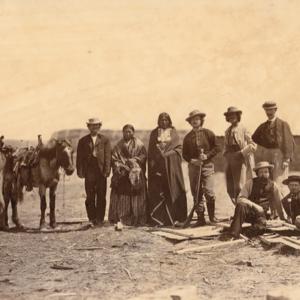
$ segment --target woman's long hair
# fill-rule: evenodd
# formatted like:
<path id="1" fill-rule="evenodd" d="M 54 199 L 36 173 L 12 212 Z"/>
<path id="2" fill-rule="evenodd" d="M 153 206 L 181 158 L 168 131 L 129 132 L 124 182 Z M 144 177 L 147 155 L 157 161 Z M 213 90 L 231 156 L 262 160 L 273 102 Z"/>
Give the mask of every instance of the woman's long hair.
<path id="1" fill-rule="evenodd" d="M 169 126 L 167 127 L 172 128 L 173 128 L 172 122 L 171 118 L 169 114 L 165 112 L 163 112 L 159 114 L 159 115 L 157 123 L 159 128 L 160 126 L 160 122 L 162 118 L 166 118 L 169 122 Z"/>

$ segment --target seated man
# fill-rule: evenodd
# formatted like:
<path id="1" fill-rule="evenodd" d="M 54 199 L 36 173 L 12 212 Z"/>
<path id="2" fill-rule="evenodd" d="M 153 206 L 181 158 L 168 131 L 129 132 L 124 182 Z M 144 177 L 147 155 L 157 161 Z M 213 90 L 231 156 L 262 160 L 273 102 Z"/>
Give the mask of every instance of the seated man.
<path id="1" fill-rule="evenodd" d="M 270 179 L 270 173 L 274 166 L 266 162 L 259 162 L 253 170 L 256 172 L 257 177 L 249 180 L 242 189 L 238 197 L 237 204 L 232 222 L 230 228 L 230 234 L 235 238 L 239 238 L 239 237 L 243 222 L 248 222 L 255 226 L 258 229 L 264 229 L 266 226 L 266 220 L 271 216 L 268 212 L 270 208 L 277 211 L 280 219 L 284 220 L 284 217 L 281 204 L 281 194 L 276 183 Z"/>
<path id="2" fill-rule="evenodd" d="M 290 193 L 282 199 L 282 204 L 287 215 L 289 223 L 296 224 L 296 220 L 297 216 L 300 216 L 300 176 L 292 175 L 287 178 L 287 179 L 283 181 L 283 184 L 288 185 L 288 186 Z"/>

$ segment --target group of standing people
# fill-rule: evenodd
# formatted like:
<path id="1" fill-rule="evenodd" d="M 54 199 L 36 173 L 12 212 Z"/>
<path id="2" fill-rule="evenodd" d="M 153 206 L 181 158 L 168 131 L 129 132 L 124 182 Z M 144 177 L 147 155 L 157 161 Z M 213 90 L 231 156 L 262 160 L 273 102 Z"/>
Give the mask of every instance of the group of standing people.
<path id="1" fill-rule="evenodd" d="M 187 216 L 187 203 L 186 192 L 182 169 L 182 159 L 188 162 L 188 170 L 191 191 L 194 199 L 194 208 L 197 215 L 196 226 L 202 226 L 206 224 L 204 216 L 205 208 L 205 201 L 210 222 L 216 222 L 215 211 L 216 198 L 213 181 L 214 167 L 213 159 L 221 150 L 215 135 L 211 130 L 204 128 L 205 113 L 194 109 L 185 120 L 191 125 L 192 129 L 181 142 L 169 114 L 161 113 L 158 118 L 158 126 L 151 132 L 149 141 L 148 152 L 142 141 L 136 136 L 134 127 L 128 124 L 123 127 L 123 137 L 112 149 L 108 138 L 99 132 L 102 124 L 98 118 L 91 119 L 86 123 L 91 133 L 80 139 L 77 151 L 77 172 L 78 176 L 85 179 L 86 201 L 86 208 L 88 217 L 91 223 L 95 225 L 102 223 L 105 218 L 107 179 L 112 168 L 110 203 L 108 218 L 111 223 L 121 222 L 126 225 L 174 225 L 185 221 Z M 226 120 L 230 125 L 225 133 L 223 154 L 226 160 L 226 176 L 227 192 L 235 206 L 239 203 L 239 196 L 247 181 L 257 177 L 254 158 L 254 154 L 259 146 L 263 159 L 273 166 L 273 180 L 278 183 L 287 178 L 289 165 L 293 157 L 294 141 L 289 125 L 280 119 L 276 117 L 277 105 L 273 102 L 265 102 L 263 107 L 269 120 L 259 126 L 252 136 L 241 122 L 242 111 L 232 106 L 224 113 Z M 148 168 L 148 176 L 145 175 Z"/>

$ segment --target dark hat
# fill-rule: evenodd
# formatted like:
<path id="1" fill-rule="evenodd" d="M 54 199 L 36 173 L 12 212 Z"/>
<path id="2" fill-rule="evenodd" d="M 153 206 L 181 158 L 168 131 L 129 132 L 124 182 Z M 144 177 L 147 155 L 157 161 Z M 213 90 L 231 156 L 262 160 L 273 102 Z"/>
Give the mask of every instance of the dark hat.
<path id="1" fill-rule="evenodd" d="M 261 161 L 260 163 L 259 161 L 253 169 L 254 171 L 258 171 L 259 169 L 266 168 L 273 169 L 274 167 L 273 165 L 266 161 Z"/>
<path id="2" fill-rule="evenodd" d="M 102 123 L 99 118 L 91 118 L 85 123 L 88 125 L 102 125 Z"/>
<path id="3" fill-rule="evenodd" d="M 292 175 L 288 176 L 288 178 L 284 180 L 283 181 L 282 183 L 286 185 L 287 185 L 291 182 L 293 181 L 298 182 L 300 183 L 300 176 L 295 175 Z"/>
<path id="4" fill-rule="evenodd" d="M 239 113 L 240 113 L 241 115 L 242 111 L 235 107 L 228 107 L 227 112 L 224 113 L 225 117 L 226 116 L 230 114 Z"/>
<path id="5" fill-rule="evenodd" d="M 190 122 L 191 119 L 196 116 L 204 117 L 207 115 L 204 113 L 199 111 L 199 110 L 195 110 L 191 112 L 190 112 L 189 116 L 185 119 L 187 120 L 185 121 Z"/>
<path id="6" fill-rule="evenodd" d="M 270 109 L 277 108 L 277 106 L 276 102 L 272 101 L 267 101 L 263 104 L 263 108 L 266 109 Z"/>

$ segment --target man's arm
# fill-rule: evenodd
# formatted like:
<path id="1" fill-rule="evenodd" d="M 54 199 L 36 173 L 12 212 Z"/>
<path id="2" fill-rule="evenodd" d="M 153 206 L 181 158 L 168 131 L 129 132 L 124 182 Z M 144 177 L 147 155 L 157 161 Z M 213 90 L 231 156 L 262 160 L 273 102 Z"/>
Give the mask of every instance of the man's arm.
<path id="1" fill-rule="evenodd" d="M 211 148 L 211 149 L 207 154 L 207 159 L 210 159 L 217 155 L 221 150 L 220 146 L 217 142 L 217 139 L 215 135 L 212 131 L 208 131 L 208 137 Z"/>
<path id="2" fill-rule="evenodd" d="M 250 153 L 254 153 L 256 151 L 257 147 L 257 146 L 252 139 L 250 134 L 248 130 L 245 127 L 244 134 L 245 140 L 247 144 L 242 150 L 241 148 L 241 152 L 244 157 L 248 157 L 246 156 Z"/>
<path id="3" fill-rule="evenodd" d="M 285 122 L 283 122 L 282 129 L 282 148 L 283 156 L 285 160 L 290 160 L 293 158 L 294 146 L 294 140 L 289 124 Z"/>
<path id="4" fill-rule="evenodd" d="M 78 177 L 83 178 L 84 178 L 83 169 L 83 158 L 84 160 L 83 154 L 84 156 L 83 149 L 83 143 L 81 138 L 78 143 L 77 149 L 76 162 L 76 168 Z"/>
<path id="5" fill-rule="evenodd" d="M 261 145 L 261 137 L 262 125 L 260 125 L 255 131 L 252 136 L 252 139 L 256 144 Z"/>
<path id="6" fill-rule="evenodd" d="M 242 189 L 239 195 L 237 200 L 237 204 L 242 204 L 242 203 L 246 204 L 255 209 L 258 213 L 263 214 L 264 212 L 263 207 L 251 201 L 249 198 L 250 197 L 253 185 L 253 180 L 249 179 L 251 180 L 248 180 Z"/>
<path id="7" fill-rule="evenodd" d="M 108 139 L 107 139 L 104 146 L 104 160 L 105 158 L 104 165 L 104 172 L 103 172 L 105 177 L 108 177 L 110 173 L 111 167 L 111 159 L 112 153 L 110 140 Z"/>
<path id="8" fill-rule="evenodd" d="M 188 141 L 189 143 L 188 135 L 184 137 L 183 144 L 182 155 L 185 161 L 190 162 L 191 158 L 189 152 L 189 148 Z"/>
<path id="9" fill-rule="evenodd" d="M 288 218 L 291 218 L 291 202 L 288 201 L 292 200 L 290 198 L 290 194 L 289 194 L 283 198 L 281 202 L 282 202 L 282 205 L 286 214 Z"/>
<path id="10" fill-rule="evenodd" d="M 280 219 L 283 220 L 285 220 L 283 212 L 281 203 L 282 195 L 279 189 L 277 184 L 274 181 L 274 193 L 272 201 L 273 201 L 273 206 L 276 210 Z"/>

